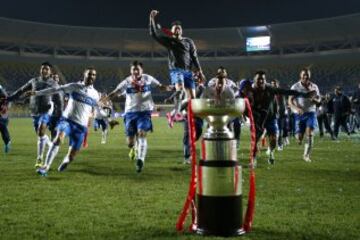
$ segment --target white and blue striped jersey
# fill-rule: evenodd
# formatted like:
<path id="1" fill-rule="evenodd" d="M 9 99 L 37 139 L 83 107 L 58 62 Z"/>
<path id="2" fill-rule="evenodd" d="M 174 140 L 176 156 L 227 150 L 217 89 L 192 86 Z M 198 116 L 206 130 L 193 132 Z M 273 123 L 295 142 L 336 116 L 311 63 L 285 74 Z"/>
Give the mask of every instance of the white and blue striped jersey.
<path id="1" fill-rule="evenodd" d="M 125 108 L 125 113 L 132 112 L 137 112 L 152 111 L 154 108 L 154 103 L 151 94 L 151 87 L 156 86 L 161 86 L 160 82 L 153 77 L 144 73 L 139 81 L 138 79 L 134 84 L 133 76 L 129 76 L 121 82 L 118 85 L 114 91 L 120 93 L 125 91 L 126 95 Z"/>
<path id="2" fill-rule="evenodd" d="M 310 98 L 306 98 L 302 97 L 299 96 L 294 99 L 294 101 L 296 105 L 304 110 L 304 112 L 316 112 L 316 104 L 312 102 Z M 309 86 L 307 88 L 302 85 L 300 80 L 298 82 L 293 85 L 292 84 L 291 90 L 294 90 L 305 93 L 313 91 L 316 91 L 316 95 L 319 96 L 320 96 L 320 94 L 318 86 L 314 83 L 310 82 Z M 292 112 L 298 113 L 295 109 L 291 109 L 294 111 Z"/>
<path id="3" fill-rule="evenodd" d="M 222 91 L 218 95 L 215 85 L 211 87 L 209 86 L 205 88 L 202 95 L 201 94 L 201 98 L 206 99 L 218 99 L 221 101 L 227 100 L 230 99 L 230 100 L 235 99 L 235 94 L 231 87 L 227 85 L 225 85 Z"/>
<path id="4" fill-rule="evenodd" d="M 100 95 L 96 89 L 91 85 L 87 86 L 81 82 L 71 83 L 67 84 L 54 88 L 50 88 L 35 92 L 36 96 L 47 95 L 51 95 L 58 92 L 62 91 L 69 94 L 69 100 L 65 109 L 62 115 L 65 118 L 75 122 L 85 127 L 88 125 L 89 118 L 92 114 L 94 108 L 99 108 L 98 103 L 100 99 Z"/>
<path id="5" fill-rule="evenodd" d="M 229 86 L 235 93 L 238 89 L 238 87 L 234 81 L 230 79 L 226 78 L 225 84 L 228 88 Z M 217 79 L 218 78 L 213 78 L 209 80 L 207 84 L 208 87 L 214 87 L 216 83 Z"/>

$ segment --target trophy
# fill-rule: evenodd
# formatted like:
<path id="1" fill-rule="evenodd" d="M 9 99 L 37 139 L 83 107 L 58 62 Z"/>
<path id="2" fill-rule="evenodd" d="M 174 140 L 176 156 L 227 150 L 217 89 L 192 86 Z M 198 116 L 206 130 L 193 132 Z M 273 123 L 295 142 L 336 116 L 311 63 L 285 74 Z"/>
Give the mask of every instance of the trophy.
<path id="1" fill-rule="evenodd" d="M 204 159 L 200 160 L 198 166 L 198 182 L 196 191 L 197 213 L 197 226 L 196 233 L 204 235 L 233 236 L 245 233 L 242 227 L 242 170 L 240 165 L 237 160 L 237 154 L 236 141 L 233 134 L 228 127 L 229 122 L 233 119 L 242 115 L 245 109 L 245 103 L 244 99 L 232 99 L 220 101 L 213 99 L 192 99 L 192 110 L 194 115 L 205 120 L 209 125 L 203 137 L 205 147 L 205 151 L 202 155 Z"/>

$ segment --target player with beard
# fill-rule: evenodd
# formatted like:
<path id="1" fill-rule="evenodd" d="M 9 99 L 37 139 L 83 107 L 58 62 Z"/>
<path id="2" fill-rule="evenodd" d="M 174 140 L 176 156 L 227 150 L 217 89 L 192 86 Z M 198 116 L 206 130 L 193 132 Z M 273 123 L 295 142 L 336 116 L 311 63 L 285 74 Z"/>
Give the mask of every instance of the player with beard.
<path id="1" fill-rule="evenodd" d="M 222 77 L 220 78 L 224 78 L 225 84 L 227 86 L 231 88 L 234 92 L 238 91 L 238 88 L 235 82 L 232 80 L 228 78 L 228 73 L 226 68 L 222 66 L 219 66 L 217 70 L 216 76 L 208 81 L 207 84 L 208 87 L 212 87 L 216 84 L 217 78 Z"/>
<path id="2" fill-rule="evenodd" d="M 232 89 L 234 93 L 238 93 L 238 87 L 236 83 L 232 80 L 228 78 L 228 73 L 226 68 L 222 66 L 219 66 L 217 70 L 216 76 L 208 81 L 207 84 L 208 87 L 213 87 L 216 83 L 218 78 L 223 78 L 226 86 Z M 237 148 L 241 147 L 240 146 L 241 123 L 241 122 L 240 118 L 235 118 L 230 122 L 228 127 L 233 130 L 234 134 L 234 137 L 237 141 Z"/>
<path id="3" fill-rule="evenodd" d="M 28 95 L 35 96 L 49 96 L 61 92 L 69 94 L 69 101 L 63 113 L 62 118 L 57 127 L 57 135 L 53 141 L 51 146 L 47 154 L 45 164 L 36 171 L 43 176 L 47 176 L 49 170 L 54 159 L 59 151 L 60 145 L 64 140 L 65 137 L 69 137 L 69 147 L 68 152 L 58 168 L 59 172 L 64 171 L 67 167 L 75 158 L 80 149 L 84 139 L 85 133 L 87 132 L 88 122 L 94 108 L 99 108 L 100 93 L 93 87 L 93 84 L 96 79 L 96 70 L 92 67 L 87 67 L 84 72 L 84 80 L 81 82 L 71 83 L 51 88 L 44 89 L 40 91 L 32 91 L 28 93 Z"/>

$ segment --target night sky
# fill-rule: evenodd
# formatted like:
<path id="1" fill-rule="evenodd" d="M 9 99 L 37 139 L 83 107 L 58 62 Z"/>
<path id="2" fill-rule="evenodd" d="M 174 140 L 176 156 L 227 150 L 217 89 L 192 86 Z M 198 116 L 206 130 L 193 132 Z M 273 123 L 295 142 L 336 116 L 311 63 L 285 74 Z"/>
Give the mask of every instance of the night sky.
<path id="1" fill-rule="evenodd" d="M 171 0 L 151 1 L 130 0 L 126 1 L 120 0 L 24 0 L 3 0 L 0 6 L 0 16 L 4 17 L 49 23 L 82 26 L 116 27 L 135 28 L 146 28 L 148 23 L 148 14 L 151 9 L 156 9 L 160 11 L 159 19 L 163 26 L 169 25 L 171 21 L 178 19 L 181 20 L 185 28 L 205 28 L 262 25 L 276 23 L 330 17 L 360 12 L 360 0 L 246 0 L 198 1 L 194 0 L 190 1 L 175 1 Z"/>

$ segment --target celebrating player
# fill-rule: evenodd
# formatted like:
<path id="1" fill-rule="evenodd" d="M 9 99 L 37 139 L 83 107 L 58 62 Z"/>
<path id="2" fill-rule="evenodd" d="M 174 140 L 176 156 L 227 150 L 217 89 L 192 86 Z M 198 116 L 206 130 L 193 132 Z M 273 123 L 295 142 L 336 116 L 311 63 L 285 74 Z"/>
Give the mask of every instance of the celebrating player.
<path id="1" fill-rule="evenodd" d="M 185 88 L 186 97 L 186 101 L 195 97 L 195 85 L 192 71 L 192 67 L 195 67 L 195 74 L 202 81 L 205 79 L 198 59 L 197 50 L 193 40 L 182 36 L 182 27 L 179 21 L 172 22 L 171 31 L 168 35 L 158 29 L 155 17 L 160 13 L 156 10 L 152 10 L 150 14 L 150 34 L 154 39 L 168 50 L 168 59 L 171 81 L 172 85 L 175 85 L 176 92 L 175 103 L 175 107 L 173 111 L 167 115 L 170 127 L 174 126 L 173 125 L 175 115 L 179 113 L 182 104 L 181 97 L 182 92 Z"/>
<path id="2" fill-rule="evenodd" d="M 30 95 L 37 96 L 46 96 L 61 92 L 68 93 L 70 97 L 67 105 L 63 113 L 63 118 L 57 126 L 57 135 L 53 141 L 53 143 L 48 152 L 46 158 L 45 165 L 36 171 L 43 176 L 46 176 L 51 165 L 59 150 L 60 146 L 66 136 L 69 136 L 69 148 L 67 154 L 58 168 L 58 171 L 64 171 L 67 167 L 74 159 L 76 155 L 79 151 L 83 142 L 85 134 L 87 130 L 88 122 L 89 118 L 93 111 L 93 108 L 99 108 L 99 103 L 100 95 L 93 86 L 93 84 L 96 78 L 96 71 L 93 67 L 89 67 L 84 72 L 84 82 L 71 83 L 53 88 L 48 88 L 40 91 L 30 92 Z"/>
<path id="3" fill-rule="evenodd" d="M 101 144 L 106 144 L 107 137 L 108 133 L 109 123 L 109 118 L 111 117 L 112 109 L 112 104 L 110 100 L 103 102 L 103 106 L 100 108 L 95 110 L 94 123 L 94 130 L 97 131 L 100 127 L 101 129 L 101 133 L 102 137 L 101 140 Z M 102 94 L 102 98 L 106 98 L 106 94 Z"/>
<path id="4" fill-rule="evenodd" d="M 53 110 L 51 115 L 50 118 L 48 126 L 51 133 L 51 140 L 53 140 L 56 136 L 57 132 L 56 127 L 60 121 L 61 119 L 62 113 L 64 109 L 64 96 L 63 92 L 59 92 L 59 93 L 52 95 L 51 102 L 52 100 L 53 106 Z M 58 73 L 54 72 L 51 76 L 54 81 L 58 84 L 60 84 L 60 77 Z"/>
<path id="5" fill-rule="evenodd" d="M 278 127 L 274 108 L 275 96 L 276 94 L 285 95 L 290 95 L 307 97 L 311 96 L 314 92 L 305 93 L 299 92 L 301 91 L 288 90 L 280 88 L 274 88 L 270 86 L 272 85 L 266 83 L 266 75 L 264 71 L 257 71 L 254 78 L 254 83 L 251 88 L 247 88 L 245 94 L 249 99 L 253 110 L 253 114 L 255 123 L 256 133 L 256 142 L 258 142 L 260 138 L 263 134 L 265 130 L 269 138 L 270 146 L 270 150 L 268 162 L 270 164 L 274 164 L 275 160 L 274 156 L 274 152 L 276 145 L 276 135 L 278 132 Z M 240 91 L 244 91 L 241 88 Z"/>
<path id="6" fill-rule="evenodd" d="M 215 85 L 218 78 L 224 78 L 225 84 L 227 86 L 231 88 L 234 92 L 238 91 L 238 88 L 236 84 L 233 80 L 229 79 L 228 76 L 227 70 L 225 67 L 221 66 L 217 68 L 217 71 L 216 76 L 208 81 L 207 84 L 208 87 L 212 87 Z"/>
<path id="7" fill-rule="evenodd" d="M 119 93 L 126 91 L 125 112 L 124 120 L 125 124 L 128 146 L 130 149 L 129 157 L 134 161 L 136 157 L 136 170 L 139 174 L 142 170 L 144 165 L 147 149 L 147 144 L 146 133 L 152 130 L 151 112 L 154 110 L 154 104 L 151 95 L 151 86 L 156 86 L 162 89 L 166 89 L 166 87 L 159 83 L 159 81 L 149 75 L 143 73 L 143 63 L 135 61 L 131 64 L 130 71 L 131 75 L 126 78 L 121 82 L 118 85 L 108 96 L 109 99 Z"/>
<path id="8" fill-rule="evenodd" d="M 300 80 L 291 87 L 291 89 L 296 90 L 303 93 L 316 92 L 316 95 L 308 99 L 301 96 L 291 96 L 288 101 L 290 106 L 292 110 L 295 114 L 295 118 L 296 138 L 301 145 L 305 133 L 306 135 L 306 142 L 304 146 L 304 150 L 303 159 L 307 162 L 311 162 L 310 156 L 313 145 L 314 140 L 314 136 L 313 132 L 317 125 L 316 110 L 316 104 L 320 104 L 321 101 L 320 94 L 318 87 L 316 84 L 310 81 L 311 77 L 311 71 L 305 68 L 301 70 L 300 75 Z"/>
<path id="9" fill-rule="evenodd" d="M 38 136 L 37 149 L 37 157 L 35 167 L 37 168 L 42 166 L 43 157 L 46 145 L 50 143 L 49 137 L 46 134 L 46 130 L 48 126 L 50 119 L 51 111 L 52 113 L 51 95 L 44 96 L 30 96 L 30 107 L 31 113 L 33 120 L 33 124 L 36 132 Z M 45 62 L 41 64 L 40 71 L 40 76 L 30 79 L 27 83 L 17 90 L 10 96 L 8 97 L 8 101 L 14 101 L 26 92 L 29 91 L 38 91 L 47 88 L 52 87 L 56 87 L 57 83 L 51 78 L 52 66 L 49 62 Z"/>

